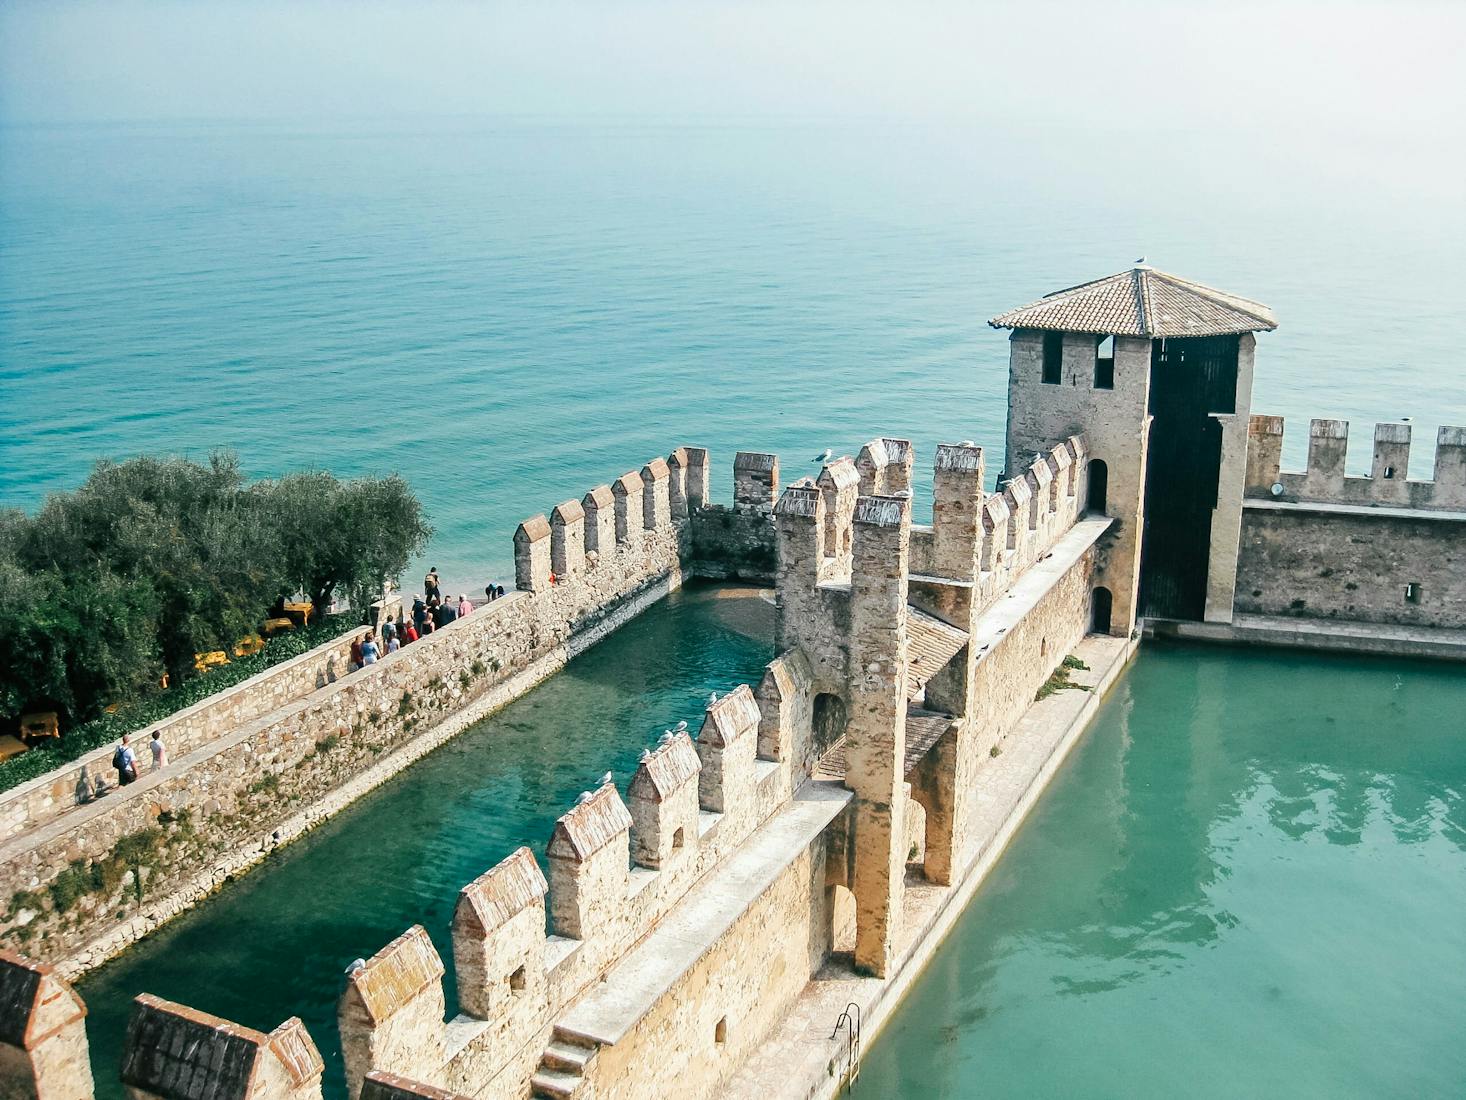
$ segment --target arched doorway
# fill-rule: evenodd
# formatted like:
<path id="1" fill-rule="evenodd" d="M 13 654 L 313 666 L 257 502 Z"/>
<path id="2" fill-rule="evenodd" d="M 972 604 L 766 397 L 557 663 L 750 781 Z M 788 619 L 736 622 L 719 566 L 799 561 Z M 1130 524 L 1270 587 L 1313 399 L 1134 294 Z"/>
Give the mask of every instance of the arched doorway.
<path id="1" fill-rule="evenodd" d="M 1106 587 L 1096 587 L 1092 593 L 1092 618 L 1091 629 L 1093 633 L 1106 634 L 1110 633 L 1111 627 L 1112 603 L 1112 592 Z"/>
<path id="2" fill-rule="evenodd" d="M 1087 509 L 1093 512 L 1105 513 L 1107 504 L 1107 490 L 1108 474 L 1106 462 L 1096 459 L 1091 459 L 1088 464 Z"/>
<path id="3" fill-rule="evenodd" d="M 813 737 L 816 754 L 821 754 L 844 734 L 847 722 L 847 710 L 843 699 L 833 693 L 821 693 L 815 696 L 813 705 L 812 724 Z"/>

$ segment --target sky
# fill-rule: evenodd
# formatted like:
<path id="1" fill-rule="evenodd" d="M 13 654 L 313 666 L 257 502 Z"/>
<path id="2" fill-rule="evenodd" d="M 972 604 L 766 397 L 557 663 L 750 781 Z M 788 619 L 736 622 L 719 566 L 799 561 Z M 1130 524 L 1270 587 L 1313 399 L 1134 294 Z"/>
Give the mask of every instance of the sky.
<path id="1" fill-rule="evenodd" d="M 1244 139 L 1278 140 L 1323 133 L 1382 142 L 1436 134 L 1444 144 L 1466 137 L 1466 85 L 1459 59 L 1466 42 L 1466 2 L 1233 2 L 1105 3 L 1098 0 L 1027 0 L 1021 3 L 713 3 L 709 2 L 333 3 L 0 0 L 0 121 L 10 125 L 60 122 L 487 115 L 629 116 L 683 119 L 782 116 L 963 117 L 1063 128 L 1094 127 L 1137 135 L 1156 129 L 1217 127 Z"/>

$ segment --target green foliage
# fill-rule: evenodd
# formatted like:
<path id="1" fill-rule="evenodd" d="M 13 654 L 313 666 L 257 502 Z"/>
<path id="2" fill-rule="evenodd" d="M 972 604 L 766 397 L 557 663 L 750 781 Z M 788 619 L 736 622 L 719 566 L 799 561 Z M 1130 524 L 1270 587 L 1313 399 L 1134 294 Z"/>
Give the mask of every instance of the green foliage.
<path id="1" fill-rule="evenodd" d="M 1043 700 L 1058 691 L 1065 690 L 1091 691 L 1089 687 L 1070 681 L 1071 670 L 1084 669 L 1088 667 L 1078 658 L 1071 655 L 1065 657 L 1036 693 L 1035 701 Z"/>
<path id="2" fill-rule="evenodd" d="M 130 704 L 66 731 L 63 737 L 0 763 L 0 791 L 9 789 L 82 756 L 96 748 L 115 742 L 125 733 L 131 733 L 148 726 L 275 665 L 294 658 L 342 633 L 346 625 L 338 618 L 319 621 L 308 628 L 271 637 L 260 654 L 233 659 L 231 663 Z M 146 744 L 134 747 L 146 753 Z"/>
<path id="3" fill-rule="evenodd" d="M 30 709 L 58 709 L 73 722 L 94 718 L 108 703 L 153 695 L 164 671 L 176 686 L 194 676 L 195 653 L 226 650 L 259 627 L 266 611 L 279 596 L 305 590 L 321 610 L 337 595 L 363 607 L 385 578 L 397 577 L 431 534 L 418 501 L 400 476 L 341 481 L 326 473 L 298 474 L 247 486 L 236 455 L 219 452 L 206 465 L 182 459 L 137 458 L 121 463 L 101 462 L 76 492 L 51 495 L 33 518 L 15 510 L 0 512 L 0 621 L 7 623 L 6 645 L 0 649 L 0 717 L 13 717 Z"/>

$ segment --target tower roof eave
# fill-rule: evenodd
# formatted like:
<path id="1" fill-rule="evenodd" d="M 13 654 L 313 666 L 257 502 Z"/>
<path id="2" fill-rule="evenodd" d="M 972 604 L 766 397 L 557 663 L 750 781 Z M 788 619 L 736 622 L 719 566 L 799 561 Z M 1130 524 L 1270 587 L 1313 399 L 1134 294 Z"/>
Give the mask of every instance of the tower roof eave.
<path id="1" fill-rule="evenodd" d="M 988 322 L 994 328 L 1031 329 L 1152 338 L 1176 338 L 1235 334 L 1276 329 L 1277 321 L 1269 306 L 1142 265 L 1136 268 L 1054 292 L 1025 306 L 999 315 Z"/>

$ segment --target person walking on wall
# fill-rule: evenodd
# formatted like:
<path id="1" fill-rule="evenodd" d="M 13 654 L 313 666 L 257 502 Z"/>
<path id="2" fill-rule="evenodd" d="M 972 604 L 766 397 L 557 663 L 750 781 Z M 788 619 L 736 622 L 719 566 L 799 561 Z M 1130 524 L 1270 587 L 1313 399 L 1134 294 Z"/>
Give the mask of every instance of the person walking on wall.
<path id="1" fill-rule="evenodd" d="M 363 667 L 377 662 L 379 655 L 379 649 L 373 632 L 368 631 L 361 644 Z"/>
<path id="2" fill-rule="evenodd" d="M 473 607 L 466 594 L 460 594 L 457 610 L 457 617 L 460 618 L 467 616 L 472 612 Z"/>
<path id="3" fill-rule="evenodd" d="M 130 746 L 130 735 L 124 734 L 114 753 L 112 764 L 117 771 L 119 785 L 129 785 L 137 780 L 137 771 L 135 754 Z"/>
<path id="4" fill-rule="evenodd" d="M 353 639 L 350 649 L 348 671 L 353 672 L 359 670 L 363 665 L 363 642 L 366 637 Z"/>
<path id="5" fill-rule="evenodd" d="M 435 565 L 429 571 L 425 577 L 424 582 L 424 595 L 430 603 L 435 596 L 441 599 L 439 592 L 439 577 Z"/>
<path id="6" fill-rule="evenodd" d="M 161 770 L 167 766 L 167 752 L 159 731 L 155 730 L 152 734 L 150 744 L 152 760 L 152 767 L 154 771 Z"/>
<path id="7" fill-rule="evenodd" d="M 489 585 L 485 587 L 486 602 L 492 602 L 495 598 L 495 589 L 493 585 Z"/>

